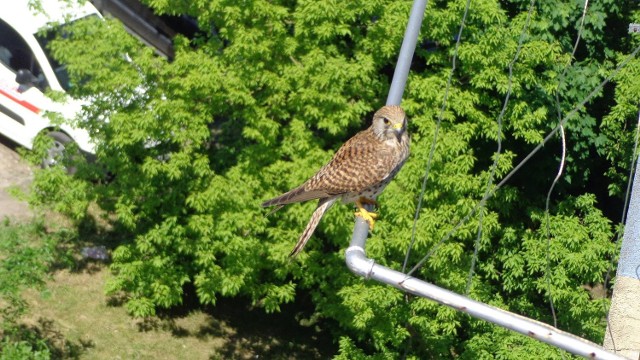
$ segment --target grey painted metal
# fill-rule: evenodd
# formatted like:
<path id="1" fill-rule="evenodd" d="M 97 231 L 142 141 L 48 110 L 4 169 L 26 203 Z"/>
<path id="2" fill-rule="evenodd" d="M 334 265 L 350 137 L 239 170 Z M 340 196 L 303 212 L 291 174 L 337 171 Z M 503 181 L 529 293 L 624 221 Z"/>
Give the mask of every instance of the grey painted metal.
<path id="1" fill-rule="evenodd" d="M 415 50 L 420 29 L 428 0 L 414 0 L 409 19 L 400 51 L 392 82 L 386 104 L 389 105 L 400 105 L 411 63 L 412 58 Z"/>
<path id="2" fill-rule="evenodd" d="M 491 322 L 503 327 L 584 357 L 592 359 L 616 359 L 621 360 L 625 358 L 607 351 L 598 345 L 565 332 L 543 323 L 473 300 L 461 295 L 391 269 L 377 264 L 371 259 L 367 258 L 363 247 L 356 245 L 352 244 L 346 251 L 346 261 L 350 270 L 366 279 L 372 279 L 395 287 L 403 291 L 419 296 L 424 297 L 466 313 L 476 318 Z"/>
<path id="3" fill-rule="evenodd" d="M 361 218 L 357 216 L 350 246 L 346 251 L 346 262 L 349 269 L 357 275 L 393 286 L 403 291 L 419 296 L 424 297 L 466 313 L 474 317 L 485 320 L 581 356 L 593 359 L 626 359 L 615 354 L 608 352 L 600 346 L 540 322 L 491 306 L 487 305 L 386 267 L 376 264 L 374 260 L 367 258 L 364 250 L 368 233 L 368 224 Z M 415 0 L 411 12 L 387 101 L 388 105 L 399 105 L 401 101 L 427 1 L 423 0 Z"/>
<path id="4" fill-rule="evenodd" d="M 427 0 L 414 0 L 410 15 L 398 58 L 386 104 L 389 105 L 400 105 L 405 87 L 411 64 L 424 14 L 427 4 Z M 365 244 L 368 233 L 368 223 L 361 218 L 357 216 L 351 243 L 353 245 L 357 245 L 363 248 Z M 368 205 L 364 205 L 370 210 L 372 208 Z"/>
<path id="5" fill-rule="evenodd" d="M 624 232 L 618 264 L 617 276 L 624 276 L 636 279 L 640 279 L 640 193 L 640 171 L 638 171 L 640 164 L 640 157 L 636 165 L 636 171 L 633 180 L 628 212 L 625 222 Z"/>
<path id="6" fill-rule="evenodd" d="M 640 310 L 640 304 L 638 300 L 640 296 L 640 170 L 640 157 L 636 161 L 635 172 L 631 186 L 630 200 L 626 217 L 624 230 L 618 264 L 617 274 L 607 320 L 607 326 L 605 334 L 604 345 L 607 349 L 616 351 L 630 358 L 640 359 L 640 321 L 637 315 Z M 634 157 L 637 153 L 637 148 L 634 152 Z M 638 120 L 640 124 L 640 112 Z"/>

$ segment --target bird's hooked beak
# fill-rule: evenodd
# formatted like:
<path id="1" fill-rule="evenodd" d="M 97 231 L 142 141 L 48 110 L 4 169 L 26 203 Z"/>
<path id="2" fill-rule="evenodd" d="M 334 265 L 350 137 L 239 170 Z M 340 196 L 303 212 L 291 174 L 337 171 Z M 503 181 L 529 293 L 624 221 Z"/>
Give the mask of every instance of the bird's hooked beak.
<path id="1" fill-rule="evenodd" d="M 404 122 L 400 123 L 396 123 L 392 125 L 392 129 L 394 130 L 396 137 L 398 141 L 401 141 L 401 137 L 403 133 L 404 123 Z"/>

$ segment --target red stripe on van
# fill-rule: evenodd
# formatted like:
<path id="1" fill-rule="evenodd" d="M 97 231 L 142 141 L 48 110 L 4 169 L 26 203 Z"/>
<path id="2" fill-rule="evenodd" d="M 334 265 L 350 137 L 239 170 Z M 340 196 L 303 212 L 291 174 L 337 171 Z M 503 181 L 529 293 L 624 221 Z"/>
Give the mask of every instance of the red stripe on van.
<path id="1" fill-rule="evenodd" d="M 0 88 L 0 94 L 4 95 L 8 98 L 19 104 L 24 107 L 33 112 L 37 114 L 42 110 L 25 100 L 23 100 L 19 99 L 6 91 Z"/>

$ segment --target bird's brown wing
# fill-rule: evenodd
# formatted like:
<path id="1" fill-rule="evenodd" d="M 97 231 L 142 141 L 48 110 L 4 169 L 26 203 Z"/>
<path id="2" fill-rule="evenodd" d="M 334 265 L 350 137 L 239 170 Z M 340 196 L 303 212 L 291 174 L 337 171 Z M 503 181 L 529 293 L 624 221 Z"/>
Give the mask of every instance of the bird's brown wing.
<path id="1" fill-rule="evenodd" d="M 329 195 L 337 195 L 362 191 L 380 182 L 390 174 L 394 167 L 394 158 L 392 149 L 376 138 L 371 130 L 367 129 L 357 134 L 346 142 L 336 153 L 329 163 L 319 170 L 318 173 L 301 186 L 308 192 L 323 192 Z"/>
<path id="2" fill-rule="evenodd" d="M 340 147 L 332 159 L 312 177 L 300 186 L 272 199 L 266 201 L 261 205 L 264 207 L 288 204 L 310 200 L 330 197 L 364 190 L 380 182 L 391 173 L 394 167 L 394 157 L 391 149 L 376 138 L 371 130 L 367 129 L 357 134 Z"/>
<path id="3" fill-rule="evenodd" d="M 281 195 L 275 198 L 265 201 L 261 206 L 266 207 L 277 205 L 283 205 L 310 200 L 321 198 L 329 197 L 330 195 L 323 191 L 306 191 L 304 187 L 306 183 Z"/>

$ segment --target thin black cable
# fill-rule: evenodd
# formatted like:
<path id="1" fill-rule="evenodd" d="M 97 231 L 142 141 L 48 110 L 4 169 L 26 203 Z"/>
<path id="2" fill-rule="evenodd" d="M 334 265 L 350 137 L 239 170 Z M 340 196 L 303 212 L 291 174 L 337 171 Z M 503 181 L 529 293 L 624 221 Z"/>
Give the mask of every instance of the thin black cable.
<path id="1" fill-rule="evenodd" d="M 546 282 L 550 309 L 552 314 L 553 324 L 557 328 L 557 318 L 553 299 L 553 295 L 550 276 L 551 270 L 551 262 L 550 253 L 551 243 L 550 220 L 550 201 L 553 190 L 559 181 L 564 169 L 566 157 L 566 141 L 564 127 L 560 126 L 560 130 L 562 145 L 561 159 L 558 172 L 551 185 L 547 194 L 545 205 L 545 219 L 546 227 L 547 247 L 545 277 Z M 582 34 L 584 28 L 584 24 L 588 7 L 588 0 L 585 0 L 577 36 L 568 62 L 565 66 L 559 78 L 558 85 L 558 89 L 555 94 L 555 102 L 558 120 L 560 122 L 562 118 L 562 113 L 559 96 L 560 87 L 564 80 L 567 72 L 571 65 L 571 63 L 575 56 Z"/>
<path id="2" fill-rule="evenodd" d="M 470 6 L 470 0 L 467 0 L 464 12 L 461 21 L 460 26 L 456 40 L 452 62 L 452 66 L 446 85 L 443 99 L 443 103 L 438 116 L 435 130 L 428 158 L 424 176 L 413 223 L 411 239 L 409 246 L 406 252 L 404 262 L 403 260 L 402 272 L 405 272 L 413 245 L 414 245 L 417 226 L 417 223 L 422 205 L 428 178 L 430 172 L 432 161 L 435 151 L 440 127 L 446 106 L 454 72 L 456 68 L 456 62 L 463 30 L 465 26 L 465 22 Z"/>
<path id="3" fill-rule="evenodd" d="M 510 98 L 512 92 L 513 74 L 513 67 L 519 57 L 530 22 L 533 9 L 535 5 L 535 0 L 531 0 L 528 11 L 526 20 L 521 32 L 515 54 L 508 67 L 508 84 L 503 106 L 497 120 L 497 148 L 486 185 L 483 198 L 487 196 L 491 191 L 491 189 L 501 153 L 502 147 L 502 123 Z M 478 220 L 478 230 L 476 239 L 474 243 L 474 251 L 470 268 L 467 279 L 465 293 L 469 294 L 478 254 L 483 228 L 483 212 L 480 212 Z"/>
<path id="4" fill-rule="evenodd" d="M 582 107 L 601 91 L 604 86 L 612 80 L 627 63 L 637 55 L 640 50 L 640 45 L 629 55 L 599 84 L 578 104 L 572 109 L 552 131 L 522 160 L 496 185 L 491 193 L 481 199 L 475 207 L 461 220 L 439 241 L 434 245 L 431 249 L 406 275 L 411 276 L 414 272 L 424 265 L 430 256 L 462 226 L 467 222 L 469 218 L 475 214 L 479 207 L 484 205 L 489 198 L 510 179 L 517 172 L 559 131 L 560 127 L 565 125 L 570 118 L 574 116 L 577 112 Z"/>

